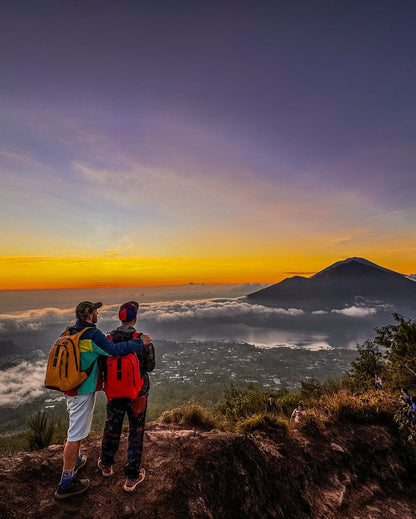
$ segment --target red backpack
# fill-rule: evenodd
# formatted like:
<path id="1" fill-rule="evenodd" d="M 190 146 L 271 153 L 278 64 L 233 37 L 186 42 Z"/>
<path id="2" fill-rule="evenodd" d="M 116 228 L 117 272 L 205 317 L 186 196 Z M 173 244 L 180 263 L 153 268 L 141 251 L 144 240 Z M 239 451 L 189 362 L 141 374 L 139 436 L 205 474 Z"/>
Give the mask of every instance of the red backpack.
<path id="1" fill-rule="evenodd" d="M 107 357 L 104 369 L 104 391 L 108 401 L 118 398 L 124 398 L 135 399 L 138 395 L 144 383 L 143 379 L 141 378 L 139 361 L 135 353 L 131 353 L 124 356 Z M 138 337 L 140 334 L 136 332 L 129 339 Z M 108 338 L 113 341 L 113 336 L 109 335 Z M 115 339 L 114 342 L 121 342 Z"/>

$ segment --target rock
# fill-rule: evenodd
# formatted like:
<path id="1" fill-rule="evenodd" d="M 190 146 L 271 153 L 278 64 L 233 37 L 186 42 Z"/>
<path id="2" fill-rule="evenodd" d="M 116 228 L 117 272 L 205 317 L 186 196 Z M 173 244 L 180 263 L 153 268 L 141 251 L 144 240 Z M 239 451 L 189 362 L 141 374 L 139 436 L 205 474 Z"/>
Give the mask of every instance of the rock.
<path id="1" fill-rule="evenodd" d="M 48 446 L 48 450 L 51 452 L 56 452 L 60 450 L 63 450 L 63 446 L 61 445 L 60 445 L 53 444 Z"/>

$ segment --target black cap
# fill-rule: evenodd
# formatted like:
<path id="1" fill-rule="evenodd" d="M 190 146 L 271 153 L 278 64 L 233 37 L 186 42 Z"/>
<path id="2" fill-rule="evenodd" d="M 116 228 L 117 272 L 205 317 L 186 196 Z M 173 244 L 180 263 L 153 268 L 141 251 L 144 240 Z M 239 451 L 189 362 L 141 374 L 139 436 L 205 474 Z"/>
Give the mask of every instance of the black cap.
<path id="1" fill-rule="evenodd" d="M 77 319 L 86 319 L 94 310 L 99 308 L 102 307 L 102 302 L 98 302 L 94 303 L 89 301 L 83 301 L 78 304 L 75 310 L 75 314 Z"/>

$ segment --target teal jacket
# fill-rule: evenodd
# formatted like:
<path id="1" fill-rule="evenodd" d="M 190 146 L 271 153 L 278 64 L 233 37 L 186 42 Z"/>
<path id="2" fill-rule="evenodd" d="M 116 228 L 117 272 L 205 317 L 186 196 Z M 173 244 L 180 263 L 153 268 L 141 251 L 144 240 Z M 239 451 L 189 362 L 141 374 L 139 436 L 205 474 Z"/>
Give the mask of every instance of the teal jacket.
<path id="1" fill-rule="evenodd" d="M 139 338 L 113 344 L 95 325 L 81 320 L 77 320 L 76 324 L 69 330 L 71 335 L 76 333 L 87 327 L 89 328 L 81 335 L 79 342 L 81 363 L 81 369 L 85 370 L 92 366 L 94 367 L 87 379 L 77 388 L 64 393 L 70 396 L 95 392 L 97 388 L 98 375 L 99 371 L 97 359 L 101 356 L 121 356 L 139 351 L 143 348 L 143 341 Z"/>

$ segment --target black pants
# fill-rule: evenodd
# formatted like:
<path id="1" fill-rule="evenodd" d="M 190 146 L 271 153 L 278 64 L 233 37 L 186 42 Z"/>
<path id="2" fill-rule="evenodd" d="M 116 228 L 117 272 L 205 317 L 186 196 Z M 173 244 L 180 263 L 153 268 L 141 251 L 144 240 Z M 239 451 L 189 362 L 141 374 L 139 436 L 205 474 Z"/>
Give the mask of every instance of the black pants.
<path id="1" fill-rule="evenodd" d="M 105 424 L 103 435 L 101 455 L 101 461 L 104 466 L 111 466 L 114 462 L 114 458 L 119 446 L 121 432 L 125 413 L 127 413 L 129 424 L 129 432 L 127 454 L 127 463 L 124 469 L 125 477 L 133 479 L 138 477 L 140 470 L 143 446 L 145 420 L 147 407 L 147 394 L 136 398 L 135 400 L 127 399 L 115 399 L 107 403 L 107 418 Z"/>

